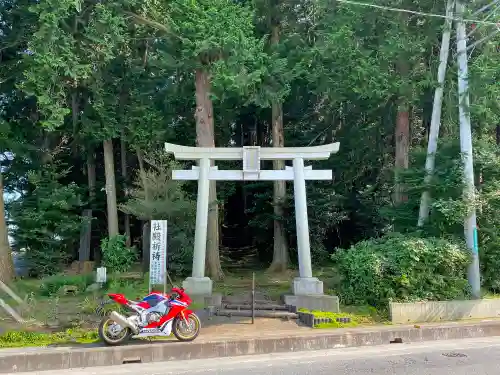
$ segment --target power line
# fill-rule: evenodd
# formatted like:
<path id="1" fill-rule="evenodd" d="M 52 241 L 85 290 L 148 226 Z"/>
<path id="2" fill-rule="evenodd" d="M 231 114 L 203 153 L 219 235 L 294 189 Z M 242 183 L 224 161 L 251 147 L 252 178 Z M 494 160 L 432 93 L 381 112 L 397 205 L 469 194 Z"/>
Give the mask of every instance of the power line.
<path id="1" fill-rule="evenodd" d="M 496 15 L 498 10 L 500 10 L 500 2 L 494 9 L 490 10 L 488 15 L 483 19 L 483 21 L 487 21 L 488 19 L 494 15 Z M 474 34 L 479 28 L 479 26 L 475 26 L 467 35 L 467 39 L 468 38 Z M 500 30 L 500 23 L 497 23 L 497 29 Z M 493 3 L 491 4 L 489 4 L 489 6 L 493 5 Z M 500 0 L 497 0 L 495 3 L 499 1 Z"/>
<path id="2" fill-rule="evenodd" d="M 493 0 L 492 2 L 484 6 L 478 10 L 473 13 L 472 16 L 476 16 L 478 14 L 483 12 L 489 8 L 493 5 L 498 4 L 500 0 Z M 498 5 L 497 6 L 498 8 Z"/>
<path id="3" fill-rule="evenodd" d="M 467 47 L 467 51 L 469 52 L 469 50 L 471 55 L 476 46 L 491 39 L 500 33 L 500 26 L 499 28 L 491 33 L 492 34 L 487 35 L 480 39 L 476 41 Z"/>
<path id="4" fill-rule="evenodd" d="M 389 11 L 406 13 L 428 17 L 431 17 L 445 19 L 450 19 L 453 21 L 459 21 L 459 19 L 455 17 L 449 17 L 445 15 L 441 14 L 428 13 L 406 9 L 401 8 L 397 8 L 379 5 L 348 0 L 334 0 L 341 3 L 353 5 L 368 7 Z M 481 24 L 499 27 L 500 22 L 493 22 L 481 20 L 471 19 L 461 19 L 462 22 L 467 23 Z"/>

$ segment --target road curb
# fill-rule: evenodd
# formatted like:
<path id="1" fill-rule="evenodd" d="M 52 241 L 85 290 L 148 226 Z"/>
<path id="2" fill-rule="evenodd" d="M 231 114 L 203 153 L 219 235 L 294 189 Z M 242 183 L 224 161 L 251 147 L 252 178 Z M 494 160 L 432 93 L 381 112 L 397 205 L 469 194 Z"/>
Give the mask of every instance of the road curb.
<path id="1" fill-rule="evenodd" d="M 203 359 L 247 355 L 252 355 L 338 348 L 382 345 L 392 343 L 411 343 L 428 341 L 488 337 L 493 336 L 500 336 L 500 321 L 465 324 L 453 324 L 416 327 L 412 326 L 386 327 L 350 329 L 340 329 L 328 332 L 319 329 L 317 334 L 279 337 L 248 338 L 222 341 L 203 341 L 188 343 L 172 342 L 149 344 L 126 345 L 118 347 L 68 348 L 30 348 L 11 351 L 7 349 L 0 351 L 0 373 L 10 373 L 118 365 L 126 363 L 145 363 L 176 360 Z"/>

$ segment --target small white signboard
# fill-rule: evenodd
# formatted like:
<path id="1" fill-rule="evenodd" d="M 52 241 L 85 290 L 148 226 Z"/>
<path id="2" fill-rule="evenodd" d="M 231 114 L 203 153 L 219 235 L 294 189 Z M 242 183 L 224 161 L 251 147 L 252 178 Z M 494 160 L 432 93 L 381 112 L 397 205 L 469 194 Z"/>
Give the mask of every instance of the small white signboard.
<path id="1" fill-rule="evenodd" d="M 106 267 L 99 267 L 98 269 L 97 267 L 96 278 L 96 283 L 101 284 L 101 285 L 106 283 L 107 279 L 107 271 Z"/>
<path id="2" fill-rule="evenodd" d="M 167 248 L 167 220 L 151 220 L 150 250 L 149 285 L 151 291 L 152 285 L 166 285 Z"/>

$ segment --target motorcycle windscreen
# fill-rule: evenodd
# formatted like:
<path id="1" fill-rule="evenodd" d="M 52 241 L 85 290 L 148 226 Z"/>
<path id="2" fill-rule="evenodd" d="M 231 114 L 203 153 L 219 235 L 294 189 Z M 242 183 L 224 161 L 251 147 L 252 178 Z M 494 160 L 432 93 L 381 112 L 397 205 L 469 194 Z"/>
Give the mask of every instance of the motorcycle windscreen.
<path id="1" fill-rule="evenodd" d="M 147 295 L 149 296 L 144 297 L 143 301 L 147 302 L 151 307 L 153 307 L 157 305 L 159 303 L 166 299 L 164 296 L 157 294 L 151 293 L 153 294 Z"/>

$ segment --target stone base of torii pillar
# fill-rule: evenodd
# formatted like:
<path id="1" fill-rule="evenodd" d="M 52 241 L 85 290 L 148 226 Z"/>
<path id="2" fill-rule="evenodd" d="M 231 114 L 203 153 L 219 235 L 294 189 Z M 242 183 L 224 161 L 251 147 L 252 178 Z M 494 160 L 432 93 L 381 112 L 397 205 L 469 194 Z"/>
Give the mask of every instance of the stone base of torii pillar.
<path id="1" fill-rule="evenodd" d="M 190 295 L 197 296 L 208 296 L 212 295 L 213 289 L 213 281 L 208 277 L 188 277 L 183 281 L 182 286 Z"/>
<path id="2" fill-rule="evenodd" d="M 323 295 L 323 282 L 317 278 L 313 277 L 308 278 L 298 277 L 293 280 L 292 289 L 293 295 Z"/>
<path id="3" fill-rule="evenodd" d="M 338 298 L 333 296 L 324 296 L 323 291 L 323 283 L 312 275 L 307 206 L 306 187 L 305 180 L 332 180 L 332 170 L 312 170 L 312 167 L 304 165 L 304 160 L 323 160 L 328 159 L 331 153 L 337 153 L 340 144 L 336 143 L 320 146 L 291 148 L 281 147 L 262 148 L 258 146 L 247 146 L 240 148 L 210 148 L 181 146 L 167 143 L 165 147 L 166 151 L 173 154 L 177 160 L 197 160 L 200 165 L 189 170 L 177 170 L 172 172 L 172 179 L 177 180 L 198 180 L 196 227 L 194 248 L 192 277 L 187 278 L 183 284 L 184 289 L 194 296 L 211 296 L 213 288 L 212 280 L 204 275 L 205 269 L 206 249 L 209 203 L 209 181 L 294 181 L 294 193 L 298 260 L 300 272 L 300 277 L 294 279 L 292 287 L 293 295 L 288 304 L 306 308 L 313 308 L 324 304 L 324 300 L 330 303 L 332 297 L 337 301 L 338 310 Z M 293 160 L 293 167 L 287 167 L 283 170 L 260 170 L 261 160 Z M 211 166 L 211 162 L 217 160 L 243 160 L 243 170 L 218 170 L 217 166 Z M 323 311 L 337 311 L 329 306 Z"/>

